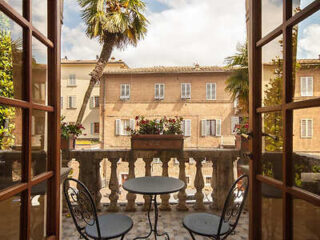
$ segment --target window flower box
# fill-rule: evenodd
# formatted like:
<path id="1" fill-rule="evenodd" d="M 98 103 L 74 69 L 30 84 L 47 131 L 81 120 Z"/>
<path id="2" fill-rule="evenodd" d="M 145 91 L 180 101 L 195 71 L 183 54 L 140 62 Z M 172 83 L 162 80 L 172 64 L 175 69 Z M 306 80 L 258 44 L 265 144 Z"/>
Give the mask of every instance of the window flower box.
<path id="1" fill-rule="evenodd" d="M 184 140 L 184 139 L 183 135 L 161 135 L 148 134 L 144 135 L 133 135 L 131 138 L 131 149 L 134 150 L 183 150 Z"/>

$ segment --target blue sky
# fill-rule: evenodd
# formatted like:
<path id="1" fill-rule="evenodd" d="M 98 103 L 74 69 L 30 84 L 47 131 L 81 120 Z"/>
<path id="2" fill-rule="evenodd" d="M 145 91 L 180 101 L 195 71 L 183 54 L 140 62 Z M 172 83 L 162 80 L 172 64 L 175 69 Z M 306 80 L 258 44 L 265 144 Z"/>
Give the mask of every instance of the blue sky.
<path id="1" fill-rule="evenodd" d="M 146 38 L 138 43 L 137 47 L 129 46 L 123 50 L 114 49 L 112 56 L 123 60 L 131 67 L 190 65 L 197 63 L 201 65 L 223 65 L 225 57 L 234 54 L 237 44 L 244 42 L 246 37 L 245 20 L 245 0 L 226 0 L 222 1 L 202 0 L 145 0 L 147 8 L 146 15 L 150 22 Z M 84 32 L 85 26 L 80 15 L 81 11 L 76 0 L 65 0 L 64 17 L 64 24 L 62 30 L 62 57 L 66 56 L 70 59 L 94 59 L 100 52 L 101 47 L 96 40 L 91 40 L 86 37 Z M 319 41 L 320 37 L 320 11 L 313 16 L 300 24 L 299 23 L 298 58 L 317 58 L 320 53 Z M 278 26 L 278 21 L 282 19 L 282 6 L 278 0 L 268 0 L 264 2 L 269 10 L 265 15 L 265 23 L 271 26 Z M 302 8 L 313 0 L 293 0 L 296 4 L 300 3 Z M 269 52 L 270 57 L 277 55 L 278 47 L 270 44 L 270 49 L 274 49 L 274 52 Z"/>

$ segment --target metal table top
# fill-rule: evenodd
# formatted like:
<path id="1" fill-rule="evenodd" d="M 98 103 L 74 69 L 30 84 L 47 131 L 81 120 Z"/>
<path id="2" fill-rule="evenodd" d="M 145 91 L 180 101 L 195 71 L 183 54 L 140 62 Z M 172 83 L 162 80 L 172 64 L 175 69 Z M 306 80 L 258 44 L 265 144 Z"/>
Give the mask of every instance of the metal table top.
<path id="1" fill-rule="evenodd" d="M 159 176 L 155 176 L 149 177 L 151 176 L 147 177 L 142 177 L 130 179 L 125 181 L 124 185 L 123 183 L 123 188 L 128 191 L 134 193 L 148 195 L 155 195 L 166 194 L 176 192 L 182 189 L 185 185 L 185 183 L 179 179 L 168 177 Z"/>

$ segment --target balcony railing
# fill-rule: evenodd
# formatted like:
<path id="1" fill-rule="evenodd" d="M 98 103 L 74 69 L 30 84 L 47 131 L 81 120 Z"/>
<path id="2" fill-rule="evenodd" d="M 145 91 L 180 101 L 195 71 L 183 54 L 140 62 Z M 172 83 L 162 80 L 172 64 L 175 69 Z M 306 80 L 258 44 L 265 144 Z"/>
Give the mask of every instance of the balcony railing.
<path id="1" fill-rule="evenodd" d="M 227 186 L 231 186 L 234 179 L 234 162 L 238 159 L 240 152 L 236 150 L 225 149 L 217 149 L 213 150 L 198 150 L 172 151 L 141 151 L 119 150 L 77 150 L 67 151 L 62 153 L 62 161 L 63 167 L 68 167 L 73 160 L 79 163 L 79 172 L 78 179 L 84 183 L 92 194 L 98 209 L 102 208 L 101 200 L 103 196 L 101 195 L 102 183 L 104 172 L 109 172 L 108 187 L 107 203 L 107 211 L 119 211 L 119 200 L 120 190 L 118 162 L 127 162 L 127 167 L 128 179 L 135 178 L 137 170 L 141 171 L 141 166 L 144 167 L 144 176 L 151 176 L 152 163 L 154 158 L 160 159 L 162 166 L 157 175 L 169 176 L 170 165 L 175 164 L 178 169 L 178 173 L 176 177 L 187 183 L 186 170 L 186 166 L 192 158 L 194 162 L 194 177 L 193 188 L 195 192 L 194 196 L 193 207 L 196 210 L 200 210 L 205 209 L 204 200 L 204 192 L 205 182 L 202 169 L 204 164 L 207 173 L 210 169 L 210 174 L 211 180 L 210 184 L 211 189 L 209 206 L 213 209 L 222 209 L 228 190 Z M 178 192 L 176 209 L 181 211 L 188 210 L 191 204 L 187 204 L 187 189 L 186 187 Z M 125 192 L 126 203 L 124 202 L 126 211 L 135 211 L 137 207 L 137 195 Z M 170 203 L 170 195 L 160 195 L 161 199 L 160 210 L 169 210 L 173 207 Z M 142 204 L 144 210 L 147 209 L 149 200 L 148 196 L 143 196 Z M 139 158 L 139 169 L 136 169 L 136 165 Z M 140 164 L 142 159 L 144 164 Z M 107 160 L 107 164 L 102 163 Z M 105 170 L 106 166 L 110 169 Z"/>

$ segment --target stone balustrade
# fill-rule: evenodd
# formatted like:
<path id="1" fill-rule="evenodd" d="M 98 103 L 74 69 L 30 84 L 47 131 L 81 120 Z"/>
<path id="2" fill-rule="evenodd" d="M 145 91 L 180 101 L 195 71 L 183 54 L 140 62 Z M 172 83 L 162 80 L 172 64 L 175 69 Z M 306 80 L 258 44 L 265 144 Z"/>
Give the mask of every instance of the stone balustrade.
<path id="1" fill-rule="evenodd" d="M 108 161 L 110 169 L 104 169 L 109 172 L 108 186 L 110 194 L 108 194 L 109 202 L 107 208 L 108 211 L 113 212 L 119 211 L 119 199 L 120 189 L 118 171 L 118 165 L 119 161 L 128 162 L 128 179 L 136 177 L 136 165 L 138 159 L 142 159 L 144 166 L 144 176 L 151 176 L 151 172 L 152 162 L 154 158 L 159 158 L 162 164 L 162 170 L 159 174 L 163 176 L 170 176 L 170 171 L 169 162 L 174 161 L 178 164 L 178 177 L 187 184 L 186 171 L 186 165 L 192 158 L 195 162 L 195 176 L 193 185 L 196 192 L 194 195 L 195 199 L 193 207 L 197 210 L 203 210 L 206 208 L 204 202 L 204 194 L 203 192 L 205 184 L 202 169 L 204 164 L 211 169 L 211 183 L 209 184 L 213 190 L 211 194 L 212 200 L 210 204 L 210 208 L 215 209 L 222 209 L 229 188 L 234 180 L 233 171 L 233 163 L 239 156 L 239 151 L 227 149 L 201 150 L 167 151 L 142 151 L 120 150 L 99 150 L 80 150 L 64 151 L 62 154 L 62 166 L 67 167 L 70 161 L 75 159 L 79 164 L 79 180 L 83 182 L 91 192 L 98 209 L 101 209 L 101 196 L 100 192 L 102 175 L 100 170 L 102 161 Z M 188 211 L 187 200 L 186 186 L 177 193 L 177 201 L 176 209 L 180 211 Z M 137 195 L 130 193 L 126 193 L 126 202 L 125 211 L 135 211 L 137 207 L 136 204 Z M 173 206 L 169 203 L 170 195 L 160 195 L 161 201 L 159 208 L 162 210 L 170 210 Z M 149 205 L 150 198 L 147 196 L 143 196 L 144 203 L 142 209 L 146 210 Z"/>

